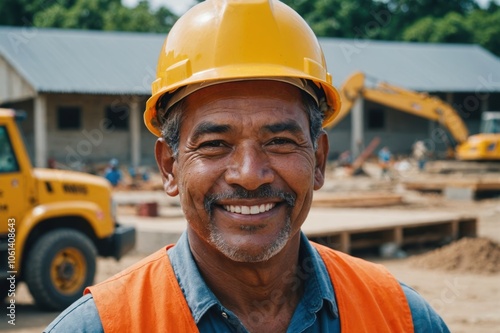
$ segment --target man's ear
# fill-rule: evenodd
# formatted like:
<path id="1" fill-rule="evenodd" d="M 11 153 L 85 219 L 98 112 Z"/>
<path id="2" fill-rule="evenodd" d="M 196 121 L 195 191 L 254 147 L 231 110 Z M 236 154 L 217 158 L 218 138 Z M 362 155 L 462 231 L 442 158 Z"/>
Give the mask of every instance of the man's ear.
<path id="1" fill-rule="evenodd" d="M 315 153 L 316 163 L 314 178 L 314 190 L 319 190 L 323 186 L 325 178 L 325 173 L 329 150 L 329 143 L 327 134 L 323 129 L 318 139 L 318 145 L 317 149 Z"/>
<path id="2" fill-rule="evenodd" d="M 170 196 L 174 197 L 179 193 L 175 176 L 174 168 L 176 162 L 172 150 L 166 143 L 163 138 L 159 138 L 156 142 L 155 147 L 155 156 L 158 167 L 161 174 L 163 183 L 164 191 Z"/>

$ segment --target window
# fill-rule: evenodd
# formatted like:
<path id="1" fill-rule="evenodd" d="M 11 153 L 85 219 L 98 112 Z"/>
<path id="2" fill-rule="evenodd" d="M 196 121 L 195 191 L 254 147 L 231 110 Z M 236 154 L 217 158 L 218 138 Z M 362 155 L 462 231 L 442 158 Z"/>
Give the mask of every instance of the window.
<path id="1" fill-rule="evenodd" d="M 4 126 L 0 126 L 0 173 L 4 173 L 13 172 L 19 171 L 19 167 L 6 129 Z"/>
<path id="2" fill-rule="evenodd" d="M 385 114 L 384 110 L 380 109 L 370 109 L 368 113 L 368 129 L 375 130 L 384 129 L 385 127 Z"/>
<path id="3" fill-rule="evenodd" d="M 108 121 L 106 123 L 106 127 L 111 130 L 114 129 L 129 130 L 129 115 L 130 111 L 128 106 L 123 104 L 118 105 L 107 106 L 105 113 L 105 117 Z"/>
<path id="4" fill-rule="evenodd" d="M 81 107 L 58 107 L 57 112 L 57 123 L 58 129 L 63 130 L 77 130 L 81 128 Z"/>

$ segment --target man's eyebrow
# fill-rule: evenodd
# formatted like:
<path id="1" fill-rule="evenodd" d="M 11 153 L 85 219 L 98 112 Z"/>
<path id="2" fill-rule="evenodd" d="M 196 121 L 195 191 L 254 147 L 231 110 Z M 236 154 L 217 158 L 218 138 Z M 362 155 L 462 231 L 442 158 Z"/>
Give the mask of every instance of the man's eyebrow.
<path id="1" fill-rule="evenodd" d="M 296 121 L 292 120 L 288 121 L 282 122 L 266 125 L 263 128 L 264 131 L 266 131 L 270 132 L 274 134 L 284 132 L 289 132 L 293 134 L 300 134 L 303 132 L 302 129 Z"/>
<path id="2" fill-rule="evenodd" d="M 214 122 L 205 121 L 197 125 L 194 131 L 191 139 L 194 141 L 198 140 L 202 135 L 216 133 L 226 133 L 230 131 L 231 127 L 228 125 L 224 125 L 213 123 Z"/>

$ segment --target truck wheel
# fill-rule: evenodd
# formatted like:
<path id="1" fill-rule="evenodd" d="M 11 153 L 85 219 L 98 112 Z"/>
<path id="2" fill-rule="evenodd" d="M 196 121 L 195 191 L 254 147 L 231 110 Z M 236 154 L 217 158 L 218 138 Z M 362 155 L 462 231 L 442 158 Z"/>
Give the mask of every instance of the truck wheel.
<path id="1" fill-rule="evenodd" d="M 91 240 L 81 232 L 70 229 L 60 229 L 47 233 L 38 239 L 28 255 L 25 268 L 25 280 L 37 306 L 45 310 L 63 310 L 83 295 L 84 288 L 92 284 L 95 275 L 97 250 Z"/>

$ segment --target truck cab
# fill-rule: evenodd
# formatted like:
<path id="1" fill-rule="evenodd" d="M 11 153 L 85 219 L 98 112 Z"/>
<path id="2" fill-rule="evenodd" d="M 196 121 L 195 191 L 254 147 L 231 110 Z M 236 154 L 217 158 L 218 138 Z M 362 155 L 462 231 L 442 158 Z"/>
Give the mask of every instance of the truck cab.
<path id="1" fill-rule="evenodd" d="M 135 228 L 118 225 L 115 217 L 110 184 L 104 178 L 79 172 L 39 168 L 32 168 L 23 140 L 17 124 L 21 114 L 9 109 L 0 109 L 0 259 L 0 297 L 10 297 L 10 302 L 15 301 L 16 284 L 21 281 L 25 281 L 37 305 L 43 309 L 58 310 L 64 309 L 81 296 L 85 287 L 93 283 L 96 267 L 96 256 L 120 258 L 135 246 Z"/>

